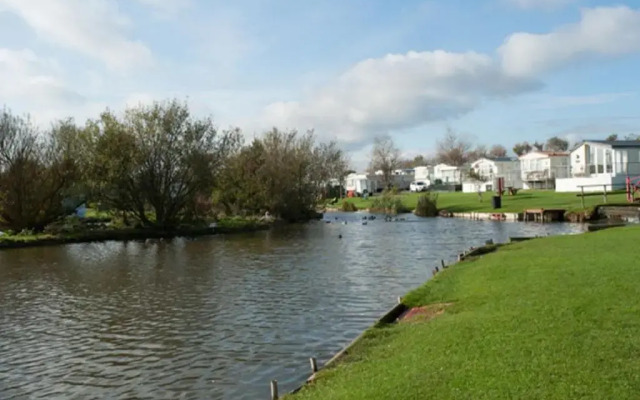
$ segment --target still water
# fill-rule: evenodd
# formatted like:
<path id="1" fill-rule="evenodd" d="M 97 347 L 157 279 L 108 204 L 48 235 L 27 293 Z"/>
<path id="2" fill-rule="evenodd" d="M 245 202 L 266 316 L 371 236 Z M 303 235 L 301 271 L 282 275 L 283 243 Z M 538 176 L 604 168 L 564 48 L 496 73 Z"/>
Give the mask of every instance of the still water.
<path id="1" fill-rule="evenodd" d="M 363 225 L 360 220 L 363 214 L 326 214 L 331 223 L 317 222 L 250 234 L 165 241 L 85 244 L 4 251 L 0 252 L 0 399 L 54 398 L 59 399 L 269 399 L 269 380 L 278 379 L 281 394 L 298 386 L 309 374 L 308 357 L 315 356 L 322 364 L 394 304 L 397 297 L 426 281 L 441 258 L 452 262 L 458 253 L 491 238 L 503 242 L 510 236 L 581 233 L 581 225 L 484 222 L 453 219 L 419 219 L 408 214 L 406 221 L 386 222 L 379 219 Z"/>

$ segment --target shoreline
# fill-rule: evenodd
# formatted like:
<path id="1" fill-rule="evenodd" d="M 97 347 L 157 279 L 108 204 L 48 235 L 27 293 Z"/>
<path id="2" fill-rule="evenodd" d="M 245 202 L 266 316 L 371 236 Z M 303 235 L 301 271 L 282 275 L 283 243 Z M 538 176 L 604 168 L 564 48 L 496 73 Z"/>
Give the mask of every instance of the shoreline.
<path id="1" fill-rule="evenodd" d="M 498 243 L 494 244 L 489 242 L 485 245 L 477 248 L 472 248 L 459 255 L 458 261 L 447 266 L 443 263 L 443 269 L 434 268 L 432 277 L 418 287 L 406 293 L 392 309 L 385 314 L 385 316 L 392 315 L 399 307 L 404 311 L 395 316 L 391 320 L 381 323 L 384 317 L 369 327 L 350 343 L 336 354 L 315 373 L 308 378 L 301 386 L 288 394 L 285 398 L 316 398 L 329 390 L 335 390 L 336 386 L 340 386 L 344 393 L 359 393 L 355 387 L 359 387 L 360 382 L 382 377 L 373 374 L 380 373 L 378 368 L 380 355 L 375 351 L 396 346 L 401 342 L 394 343 L 393 336 L 385 336 L 384 331 L 388 329 L 401 329 L 405 322 L 400 323 L 405 316 L 409 316 L 412 310 L 421 311 L 418 309 L 423 309 L 444 304 L 447 305 L 451 294 L 447 295 L 443 293 L 435 296 L 428 295 L 429 291 L 437 290 L 436 286 L 440 286 L 449 281 L 457 281 L 471 274 L 486 274 L 490 271 L 480 271 L 476 268 L 504 269 L 505 271 L 513 267 L 504 267 L 504 258 L 515 251 L 527 253 L 540 254 L 536 249 L 549 244 L 547 240 L 553 238 L 539 238 L 542 240 L 533 242 L 531 246 L 520 246 L 518 242 L 527 241 L 538 237 L 519 237 L 510 239 L 508 243 Z M 552 237 L 564 241 L 571 241 L 574 246 L 581 247 L 583 242 L 597 242 L 599 237 L 605 238 L 599 233 L 591 233 L 587 231 L 580 234 L 565 238 L 561 235 Z M 540 260 L 529 258 L 528 262 L 532 265 L 525 267 L 524 271 L 535 266 L 541 269 L 537 279 L 544 279 L 548 276 L 558 273 L 563 273 L 561 268 L 559 271 L 556 267 L 547 265 L 544 259 Z M 469 265 L 462 269 L 457 269 L 451 272 L 459 274 L 457 278 L 453 279 L 446 273 L 443 281 L 438 279 L 441 272 L 452 267 L 465 262 Z M 601 271 L 600 267 L 594 267 L 586 281 L 601 280 Z M 425 330 L 438 329 L 429 321 L 441 314 L 435 314 L 435 317 L 427 317 L 417 322 L 408 321 L 408 324 L 424 323 L 431 327 Z M 344 368 L 357 369 L 359 374 L 365 374 L 366 378 L 358 377 L 344 377 L 345 372 Z M 372 354 L 376 354 L 363 371 L 374 369 L 377 372 L 363 372 L 362 365 L 355 367 Z M 500 254 L 494 262 L 488 261 L 482 262 L 483 256 L 491 253 Z M 569 269 L 568 275 L 575 268 L 582 271 L 582 261 L 576 260 Z M 462 293 L 453 294 L 457 302 L 465 301 L 467 294 L 459 298 Z M 616 232 L 612 235 L 629 235 L 622 230 L 610 229 Z M 442 331 L 438 331 L 429 337 L 448 337 L 442 334 Z M 344 356 L 353 355 L 357 361 L 354 365 L 351 359 L 344 360 Z M 547 300 L 545 296 L 538 296 L 538 301 L 546 304 Z M 427 294 L 425 300 L 417 301 L 418 296 Z M 455 318 L 457 311 L 451 314 L 445 312 L 450 318 Z M 606 228 L 615 228 L 620 225 L 611 224 Z M 375 336 L 380 337 L 380 341 L 371 341 Z M 495 292 L 499 297 L 505 295 L 500 291 Z M 505 279 L 500 271 L 497 276 L 501 279 Z M 421 370 L 421 366 L 415 365 L 414 370 Z M 401 348 L 408 350 L 406 342 Z M 470 392 L 478 388 L 467 388 Z M 484 386 L 480 385 L 481 390 L 486 390 Z M 454 345 L 450 342 L 445 343 L 449 346 Z M 363 337 L 367 337 L 367 341 L 362 341 Z M 550 343 L 557 339 L 550 338 Z M 414 348 L 410 351 L 421 351 Z M 585 323 L 592 321 L 587 318 Z M 449 364 L 443 366 L 449 369 Z M 440 386 L 448 387 L 446 383 Z M 386 393 L 384 388 L 380 393 Z M 446 353 L 445 361 L 449 357 Z M 452 372 L 457 371 L 454 366 Z M 634 232 L 639 232 L 636 227 Z M 475 263 L 481 263 L 481 267 Z M 551 281 L 557 281 L 553 277 Z M 345 382 L 351 384 L 345 386 Z M 478 271 L 473 272 L 473 268 Z M 418 344 L 413 343 L 413 347 Z M 302 396 L 298 395 L 302 392 Z M 517 276 L 517 273 L 512 276 Z"/>
<path id="2" fill-rule="evenodd" d="M 318 367 L 317 372 L 313 373 L 300 385 L 293 390 L 286 394 L 287 398 L 293 396 L 314 382 L 316 378 L 316 374 L 330 368 L 339 365 L 342 359 L 357 345 L 358 345 L 369 331 L 398 323 L 412 308 L 403 303 L 403 297 L 398 297 L 398 302 L 392 307 L 384 313 L 369 327 L 363 331 L 322 365 Z M 473 247 L 458 255 L 458 261 L 454 262 L 449 265 L 445 264 L 444 260 L 441 260 L 441 267 L 437 267 L 433 270 L 430 278 L 421 284 L 422 287 L 433 279 L 441 272 L 471 258 L 475 258 L 498 251 L 500 247 L 509 244 L 538 238 L 536 237 L 519 237 L 517 238 L 510 238 L 509 243 L 501 243 L 495 244 L 491 241 L 484 245 L 479 247 Z"/>
<path id="3" fill-rule="evenodd" d="M 275 224 L 271 223 L 262 223 L 254 225 L 235 227 L 196 228 L 165 230 L 141 229 L 125 229 L 97 231 L 73 234 L 69 234 L 65 236 L 55 235 L 40 238 L 20 240 L 20 236 L 12 236 L 12 239 L 8 240 L 0 236 L 0 251 L 15 249 L 37 247 L 55 246 L 71 244 L 104 242 L 113 241 L 121 242 L 132 241 L 139 241 L 153 239 L 173 239 L 179 237 L 198 237 L 219 235 L 247 233 L 268 230 Z"/>

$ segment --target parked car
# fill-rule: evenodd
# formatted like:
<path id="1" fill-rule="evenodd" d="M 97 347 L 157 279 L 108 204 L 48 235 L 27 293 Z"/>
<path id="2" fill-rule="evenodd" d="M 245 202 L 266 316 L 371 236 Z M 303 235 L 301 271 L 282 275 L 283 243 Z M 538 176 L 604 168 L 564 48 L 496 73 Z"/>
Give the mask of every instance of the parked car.
<path id="1" fill-rule="evenodd" d="M 424 181 L 415 181 L 410 184 L 410 191 L 413 192 L 422 192 L 427 190 L 428 186 L 426 182 Z"/>

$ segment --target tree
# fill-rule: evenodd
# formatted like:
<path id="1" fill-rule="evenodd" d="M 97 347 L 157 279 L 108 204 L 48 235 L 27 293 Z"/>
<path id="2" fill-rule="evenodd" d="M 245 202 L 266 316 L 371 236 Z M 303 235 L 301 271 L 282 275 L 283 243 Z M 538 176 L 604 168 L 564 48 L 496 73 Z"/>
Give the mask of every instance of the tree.
<path id="1" fill-rule="evenodd" d="M 268 211 L 275 216 L 291 221 L 308 220 L 314 213 L 319 200 L 325 195 L 327 185 L 332 178 L 342 182 L 347 173 L 348 163 L 342 151 L 335 142 L 316 144 L 313 132 L 301 135 L 296 131 L 285 132 L 274 128 L 265 134 L 263 138 L 254 140 L 249 146 L 245 146 L 230 158 L 220 178 L 218 187 L 214 195 L 215 201 L 224 207 L 227 213 L 256 215 Z"/>
<path id="2" fill-rule="evenodd" d="M 625 136 L 625 140 L 632 141 L 640 141 L 640 135 L 631 133 Z"/>
<path id="3" fill-rule="evenodd" d="M 514 145 L 513 150 L 513 151 L 517 156 L 521 156 L 530 152 L 533 148 L 529 143 L 525 141 L 525 142 L 518 143 Z"/>
<path id="4" fill-rule="evenodd" d="M 569 146 L 569 142 L 566 140 L 562 139 L 558 137 L 552 137 L 547 140 L 547 141 L 545 145 L 545 149 L 548 151 L 560 152 L 564 152 L 568 150 Z"/>
<path id="5" fill-rule="evenodd" d="M 46 135 L 38 131 L 28 119 L 13 115 L 5 108 L 0 115 L 0 226 L 17 231 L 28 229 L 40 232 L 49 224 L 69 212 L 75 209 L 78 204 L 68 204 L 67 199 L 78 176 L 79 170 L 71 152 L 67 151 L 65 135 L 76 130 L 72 121 L 57 122 Z"/>
<path id="6" fill-rule="evenodd" d="M 494 158 L 505 157 L 507 156 L 507 150 L 504 146 L 500 145 L 493 145 L 489 151 L 489 156 Z"/>
<path id="7" fill-rule="evenodd" d="M 609 141 L 617 141 L 618 139 L 618 135 L 616 134 L 612 134 L 610 135 L 604 140 Z"/>
<path id="8" fill-rule="evenodd" d="M 472 161 L 473 161 L 477 160 L 481 158 L 488 157 L 489 153 L 485 145 L 478 145 L 472 150 L 468 152 L 466 156 L 467 160 Z"/>
<path id="9" fill-rule="evenodd" d="M 370 163 L 370 170 L 374 172 L 377 171 L 382 171 L 382 180 L 385 188 L 390 188 L 393 184 L 393 172 L 398 166 L 400 152 L 390 136 L 381 136 L 375 138 Z"/>
<path id="10" fill-rule="evenodd" d="M 236 150 L 240 142 L 240 132 L 236 130 L 218 132 L 210 119 L 193 119 L 186 105 L 173 101 L 127 109 L 123 118 L 119 118 L 107 110 L 98 121 L 89 122 L 87 129 L 91 163 L 90 174 L 95 191 L 111 208 L 133 215 L 144 226 L 172 228 L 195 217 L 196 205 L 201 199 L 210 197 L 218 175 L 229 155 Z"/>
<path id="11" fill-rule="evenodd" d="M 544 144 L 537 141 L 535 141 L 532 146 L 535 150 L 542 151 L 544 150 Z"/>
<path id="12" fill-rule="evenodd" d="M 471 143 L 461 137 L 457 133 L 450 129 L 448 129 L 443 139 L 437 142 L 437 158 L 439 162 L 454 166 L 461 166 L 468 161 L 468 153 L 471 148 Z"/>

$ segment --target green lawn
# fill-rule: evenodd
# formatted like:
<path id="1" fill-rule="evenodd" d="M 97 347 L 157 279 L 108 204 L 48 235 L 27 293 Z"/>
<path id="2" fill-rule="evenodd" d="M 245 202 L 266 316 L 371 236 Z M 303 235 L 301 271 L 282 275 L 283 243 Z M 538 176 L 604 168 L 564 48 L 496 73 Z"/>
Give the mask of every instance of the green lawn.
<path id="1" fill-rule="evenodd" d="M 575 210 L 582 209 L 581 198 L 575 193 L 558 193 L 551 191 L 520 191 L 514 196 L 502 196 L 502 212 L 521 212 L 526 209 L 533 208 L 557 208 L 569 210 Z M 489 212 L 493 211 L 491 200 L 493 193 L 483 193 L 481 203 L 477 193 L 448 192 L 440 192 L 438 196 L 438 208 L 454 212 Z M 414 209 L 420 193 L 407 193 L 400 194 L 404 204 L 410 209 Z M 602 195 L 585 196 L 585 207 L 589 208 L 604 203 Z M 607 203 L 615 204 L 626 203 L 626 194 L 622 193 L 608 194 Z M 368 209 L 371 203 L 371 198 L 365 200 L 361 198 L 352 198 L 347 201 L 354 203 L 359 209 Z"/>
<path id="2" fill-rule="evenodd" d="M 443 314 L 425 322 L 406 322 L 369 330 L 365 337 L 341 363 L 320 373 L 318 380 L 293 397 L 297 400 L 314 399 L 637 399 L 640 387 L 640 263 L 635 247 L 640 239 L 640 227 L 614 229 L 575 236 L 550 237 L 509 245 L 479 259 L 464 262 L 444 271 L 425 285 L 407 295 L 403 302 L 411 306 L 451 303 Z"/>

